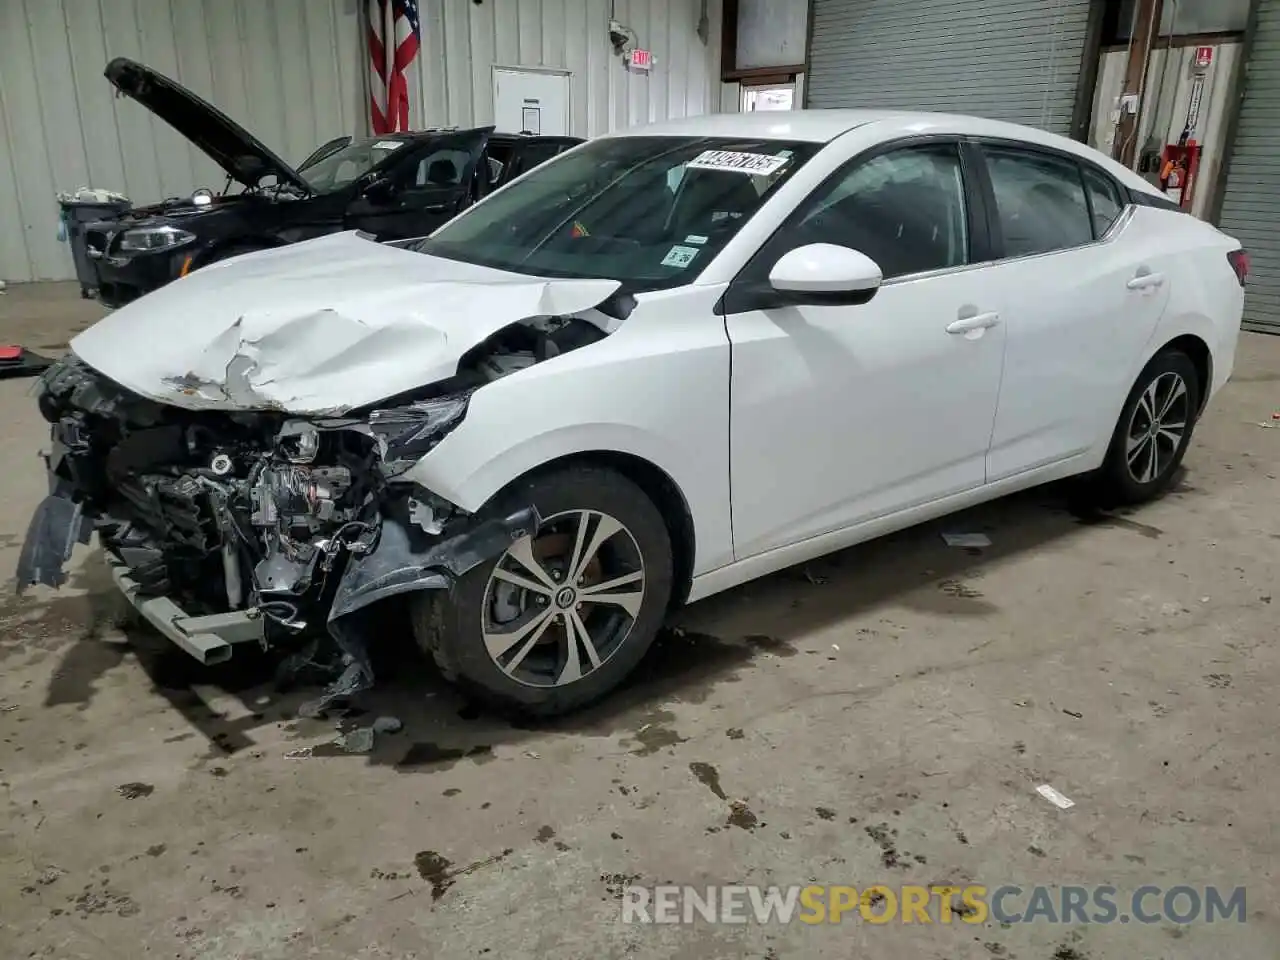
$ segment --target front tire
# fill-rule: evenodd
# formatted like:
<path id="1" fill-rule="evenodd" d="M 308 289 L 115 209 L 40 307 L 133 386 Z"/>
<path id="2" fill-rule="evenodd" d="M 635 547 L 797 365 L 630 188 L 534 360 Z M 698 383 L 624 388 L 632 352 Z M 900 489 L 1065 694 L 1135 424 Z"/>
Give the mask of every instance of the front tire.
<path id="1" fill-rule="evenodd" d="M 1162 494 L 1171 483 L 1189 445 L 1200 406 L 1202 385 L 1195 365 L 1184 352 L 1168 349 L 1156 355 L 1142 371 L 1129 394 L 1117 423 L 1106 458 L 1096 477 L 1100 499 L 1119 505 L 1132 505 L 1146 502 Z"/>
<path id="2" fill-rule="evenodd" d="M 662 624 L 672 591 L 673 565 L 671 541 L 660 511 L 639 487 L 611 469 L 577 466 L 531 477 L 503 495 L 484 514 L 498 516 L 532 503 L 543 521 L 536 532 L 513 543 L 502 555 L 477 566 L 455 582 L 447 595 L 431 592 L 414 596 L 412 610 L 415 637 L 446 675 L 495 708 L 543 718 L 566 713 L 598 700 L 618 686 L 646 654 Z"/>

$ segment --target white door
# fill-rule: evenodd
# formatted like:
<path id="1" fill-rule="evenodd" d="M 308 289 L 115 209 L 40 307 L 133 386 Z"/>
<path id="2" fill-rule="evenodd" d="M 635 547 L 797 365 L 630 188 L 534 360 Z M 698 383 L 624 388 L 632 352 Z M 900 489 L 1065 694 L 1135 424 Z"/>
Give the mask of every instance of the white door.
<path id="1" fill-rule="evenodd" d="M 738 560 L 982 485 L 1001 379 L 1004 341 L 997 294 L 982 269 L 968 269 L 968 212 L 957 144 L 943 142 L 896 150 L 850 164 L 811 195 L 735 279 L 725 297 L 726 325 L 732 347 L 731 412 L 731 487 L 735 555 Z M 810 243 L 833 243 L 862 251 L 878 263 L 886 280 L 870 300 L 860 304 L 786 304 L 767 283 L 768 272 L 783 253 Z"/>
<path id="2" fill-rule="evenodd" d="M 1120 406 L 1132 385 L 1132 363 L 1152 335 L 1167 303 L 1170 282 L 1158 242 L 1142 243 L 1134 231 L 1142 229 L 1125 214 L 1121 191 L 1105 173 L 1065 156 L 1000 146 L 983 147 L 991 180 L 1004 260 L 984 271 L 1003 294 L 1008 343 L 1002 391 L 992 436 L 988 482 L 1079 456 L 1110 437 Z"/>
<path id="3" fill-rule="evenodd" d="M 743 86 L 741 94 L 741 112 L 764 111 L 788 111 L 795 108 L 796 86 L 793 82 L 779 85 L 759 86 Z"/>
<path id="4" fill-rule="evenodd" d="M 502 133 L 525 133 L 547 136 L 570 136 L 570 75 L 566 73 L 510 68 L 494 68 L 494 114 L 496 131 Z"/>

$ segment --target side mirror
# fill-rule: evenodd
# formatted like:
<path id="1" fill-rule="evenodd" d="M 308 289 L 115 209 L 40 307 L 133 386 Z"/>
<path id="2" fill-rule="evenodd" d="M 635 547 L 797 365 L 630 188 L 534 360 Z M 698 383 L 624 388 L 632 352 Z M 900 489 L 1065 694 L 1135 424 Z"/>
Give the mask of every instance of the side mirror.
<path id="1" fill-rule="evenodd" d="M 389 203 L 394 197 L 396 190 L 393 181 L 387 178 L 379 178 L 368 184 L 362 191 L 362 196 L 372 202 L 378 204 Z"/>
<path id="2" fill-rule="evenodd" d="M 880 287 L 883 278 L 881 269 L 872 259 L 860 252 L 849 248 L 827 243 L 815 243 L 796 248 L 783 255 L 774 265 L 769 275 L 769 283 L 775 290 L 798 296 L 802 300 L 842 302 L 864 302 Z"/>

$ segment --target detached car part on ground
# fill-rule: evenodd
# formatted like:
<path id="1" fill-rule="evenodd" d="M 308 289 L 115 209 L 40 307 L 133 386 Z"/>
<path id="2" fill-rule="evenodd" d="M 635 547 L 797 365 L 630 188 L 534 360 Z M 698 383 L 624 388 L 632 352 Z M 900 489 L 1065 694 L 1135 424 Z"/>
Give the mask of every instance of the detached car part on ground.
<path id="1" fill-rule="evenodd" d="M 96 531 L 122 590 L 167 637 L 206 662 L 225 658 L 237 642 L 263 642 L 305 661 L 326 659 L 316 644 L 336 644 L 339 673 L 308 713 L 353 696 L 373 682 L 367 647 L 375 604 L 402 594 L 410 599 L 414 633 L 445 673 L 495 704 L 547 715 L 585 705 L 619 684 L 645 653 L 671 607 L 901 527 L 1049 480 L 1086 473 L 1121 501 L 1145 501 L 1168 486 L 1206 401 L 1231 373 L 1248 262 L 1234 240 L 1170 207 L 1138 177 L 1074 142 L 990 120 L 840 111 L 704 118 L 592 140 L 496 193 L 427 239 L 402 247 L 350 232 L 216 263 L 126 306 L 72 340 L 72 354 L 42 378 L 39 408 L 53 426 L 49 495 L 34 516 L 18 569 L 17 586 L 62 584 L 64 561 Z M 1102 191 L 1074 209 L 1035 177 L 1052 171 Z M 991 187 L 1014 143 L 1030 170 Z M 1070 248 L 1046 253 L 1045 237 L 1064 237 Z"/>
<path id="2" fill-rule="evenodd" d="M 87 252 L 95 266 L 97 297 L 116 308 L 206 265 L 250 251 L 271 248 L 349 229 L 361 229 L 384 241 L 425 236 L 474 202 L 545 160 L 581 141 L 577 138 L 521 136 L 495 133 L 492 126 L 467 130 L 437 129 L 363 138 L 339 137 L 317 148 L 296 170 L 221 111 L 164 75 L 125 57 L 109 62 L 104 74 L 117 91 L 154 113 L 213 160 L 226 173 L 226 185 L 219 195 L 205 188 L 192 196 L 131 209 L 118 217 L 85 225 Z M 231 184 L 239 185 L 241 192 L 230 193 Z"/>

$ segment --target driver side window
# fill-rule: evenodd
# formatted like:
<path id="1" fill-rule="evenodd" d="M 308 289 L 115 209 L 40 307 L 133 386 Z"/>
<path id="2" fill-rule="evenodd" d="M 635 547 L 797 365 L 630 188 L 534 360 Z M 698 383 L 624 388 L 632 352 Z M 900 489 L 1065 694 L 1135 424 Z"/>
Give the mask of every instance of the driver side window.
<path id="1" fill-rule="evenodd" d="M 968 263 L 967 213 L 958 144 L 949 143 L 900 148 L 865 160 L 857 160 L 824 183 L 797 210 L 791 220 L 769 244 L 772 261 L 793 248 L 815 243 L 827 243 L 851 248 L 866 254 L 880 266 L 884 280 L 961 265 Z"/>
<path id="2" fill-rule="evenodd" d="M 469 160 L 469 155 L 466 151 L 446 148 L 434 151 L 422 159 L 415 168 L 414 187 L 445 187 L 458 185 Z"/>

